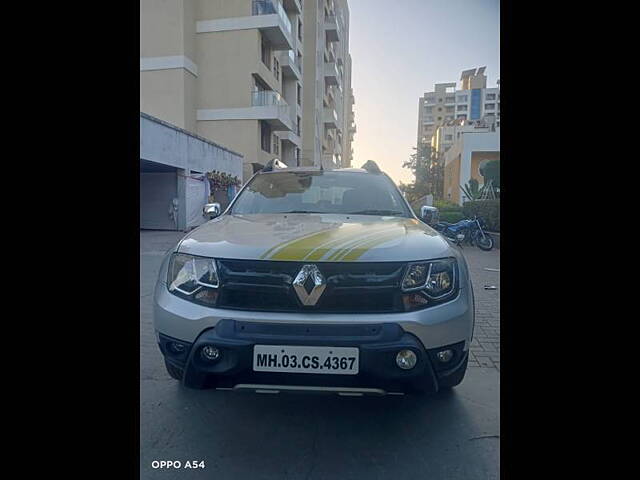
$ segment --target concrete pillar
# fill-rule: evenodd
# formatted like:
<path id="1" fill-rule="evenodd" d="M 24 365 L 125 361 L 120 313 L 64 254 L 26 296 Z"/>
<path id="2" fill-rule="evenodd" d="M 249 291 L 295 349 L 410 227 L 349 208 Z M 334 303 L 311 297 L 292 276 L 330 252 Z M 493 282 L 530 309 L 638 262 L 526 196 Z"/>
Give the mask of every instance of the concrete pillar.
<path id="1" fill-rule="evenodd" d="M 179 231 L 187 231 L 187 204 L 186 200 L 187 184 L 187 178 L 190 174 L 190 169 L 177 169 L 177 187 L 178 209 L 178 218 L 177 227 Z"/>
<path id="2" fill-rule="evenodd" d="M 463 148 L 460 165 L 459 185 L 457 187 L 459 190 L 461 184 L 464 187 L 471 178 L 471 161 L 472 151 L 469 149 L 464 149 L 464 145 Z M 458 204 L 463 205 L 463 196 L 465 196 L 460 189 L 460 200 Z"/>

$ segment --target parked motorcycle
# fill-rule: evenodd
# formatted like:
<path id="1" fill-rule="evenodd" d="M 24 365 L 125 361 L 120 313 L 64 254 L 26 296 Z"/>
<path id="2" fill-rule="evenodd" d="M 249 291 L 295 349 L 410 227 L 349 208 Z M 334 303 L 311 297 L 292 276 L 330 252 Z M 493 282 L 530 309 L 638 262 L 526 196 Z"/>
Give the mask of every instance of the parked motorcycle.
<path id="1" fill-rule="evenodd" d="M 459 245 L 466 242 L 472 245 L 477 245 L 481 250 L 490 251 L 494 245 L 494 240 L 489 233 L 485 232 L 486 225 L 483 220 L 476 216 L 472 219 L 465 219 L 455 223 L 441 222 L 437 222 L 431 226 L 449 239 Z"/>

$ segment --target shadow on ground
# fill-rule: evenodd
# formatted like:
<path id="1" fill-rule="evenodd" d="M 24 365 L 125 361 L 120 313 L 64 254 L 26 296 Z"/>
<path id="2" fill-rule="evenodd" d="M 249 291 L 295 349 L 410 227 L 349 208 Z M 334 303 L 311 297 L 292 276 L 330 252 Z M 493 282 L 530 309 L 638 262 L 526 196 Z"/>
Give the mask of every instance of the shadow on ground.
<path id="1" fill-rule="evenodd" d="M 145 409 L 144 436 L 148 441 L 142 455 L 141 478 L 183 478 L 186 471 L 172 472 L 152 471 L 151 460 L 205 460 L 206 472 L 190 472 L 191 478 L 274 478 L 309 479 L 396 478 L 406 475 L 415 478 L 444 479 L 482 479 L 499 478 L 499 374 L 494 370 L 474 369 L 458 389 L 428 397 L 372 397 L 358 398 L 310 395 L 278 395 L 188 390 L 171 381 L 149 380 L 157 394 L 152 398 L 165 400 L 149 401 Z"/>

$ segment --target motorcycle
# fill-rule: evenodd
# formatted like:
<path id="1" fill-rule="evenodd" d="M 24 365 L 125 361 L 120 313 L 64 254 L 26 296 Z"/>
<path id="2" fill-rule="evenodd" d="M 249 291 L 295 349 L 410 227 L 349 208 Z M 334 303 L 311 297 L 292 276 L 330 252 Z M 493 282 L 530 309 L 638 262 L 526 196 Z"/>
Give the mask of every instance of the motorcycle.
<path id="1" fill-rule="evenodd" d="M 472 219 L 465 219 L 455 223 L 442 222 L 438 222 L 433 225 L 433 228 L 440 232 L 444 236 L 458 245 L 467 242 L 472 245 L 476 245 L 481 249 L 485 251 L 490 251 L 494 245 L 494 241 L 490 234 L 484 231 L 486 227 L 484 221 L 476 216 Z"/>

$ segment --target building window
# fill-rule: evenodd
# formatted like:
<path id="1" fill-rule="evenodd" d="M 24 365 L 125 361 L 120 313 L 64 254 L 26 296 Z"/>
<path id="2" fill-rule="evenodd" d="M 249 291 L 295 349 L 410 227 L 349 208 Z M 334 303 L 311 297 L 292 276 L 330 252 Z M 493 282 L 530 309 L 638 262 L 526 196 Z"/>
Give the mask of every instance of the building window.
<path id="1" fill-rule="evenodd" d="M 444 137 L 445 141 L 452 141 L 453 139 L 453 135 L 451 134 L 449 135 L 445 135 Z"/>
<path id="2" fill-rule="evenodd" d="M 495 104 L 493 103 L 488 103 L 484 105 L 485 109 L 486 110 L 495 110 Z"/>
<path id="3" fill-rule="evenodd" d="M 273 60 L 273 72 L 276 79 L 277 80 L 281 79 L 280 78 L 280 67 L 279 62 L 275 57 Z"/>
<path id="4" fill-rule="evenodd" d="M 432 106 L 429 106 L 425 107 L 425 112 L 427 113 L 431 113 L 433 112 L 433 108 Z"/>
<path id="5" fill-rule="evenodd" d="M 426 122 L 432 122 L 434 121 L 434 117 L 432 116 L 426 116 L 424 120 Z"/>
<path id="6" fill-rule="evenodd" d="M 467 102 L 468 100 L 468 95 L 460 95 L 457 97 L 457 101 L 460 102 Z"/>
<path id="7" fill-rule="evenodd" d="M 446 97 L 445 102 L 446 103 L 454 103 L 455 101 L 455 97 Z"/>
<path id="8" fill-rule="evenodd" d="M 442 98 L 438 98 L 438 102 L 441 103 L 443 102 L 443 99 Z"/>
<path id="9" fill-rule="evenodd" d="M 460 119 L 466 120 L 467 119 L 467 115 L 465 114 L 460 114 L 455 118 Z"/>
<path id="10" fill-rule="evenodd" d="M 454 112 L 454 106 L 447 106 L 445 110 L 445 111 L 449 113 Z"/>
<path id="11" fill-rule="evenodd" d="M 297 103 L 300 107 L 301 106 L 302 98 L 302 93 L 300 84 L 298 82 L 297 87 Z"/>
<path id="12" fill-rule="evenodd" d="M 438 112 L 441 112 L 442 110 L 442 109 L 440 106 L 438 109 Z"/>
<path id="13" fill-rule="evenodd" d="M 300 166 L 300 149 L 296 147 L 295 151 L 296 165 L 296 166 Z"/>
<path id="14" fill-rule="evenodd" d="M 265 66 L 270 69 L 271 67 L 270 63 L 271 57 L 271 50 L 267 41 L 262 36 L 261 43 L 261 57 L 262 61 Z"/>
<path id="15" fill-rule="evenodd" d="M 471 89 L 471 96 L 470 119 L 475 120 L 480 119 L 481 115 L 480 113 L 481 107 L 481 89 Z"/>
<path id="16" fill-rule="evenodd" d="M 300 135 L 300 131 L 301 117 L 297 116 L 296 131 L 296 133 L 299 137 Z"/>
<path id="17" fill-rule="evenodd" d="M 488 94 L 490 93 L 486 94 L 486 100 L 495 100 L 496 98 L 496 94 Z"/>
<path id="18" fill-rule="evenodd" d="M 425 103 L 430 104 L 434 104 L 435 102 L 435 98 L 433 97 L 426 97 L 425 99 Z"/>
<path id="19" fill-rule="evenodd" d="M 272 135 L 273 143 L 272 153 L 276 155 L 279 155 L 280 151 L 279 146 L 279 138 L 274 134 Z"/>
<path id="20" fill-rule="evenodd" d="M 299 18 L 298 21 L 298 38 L 301 42 L 303 39 L 303 27 L 302 22 Z"/>
<path id="21" fill-rule="evenodd" d="M 442 120 L 442 117 L 437 117 L 437 120 L 440 121 Z"/>
<path id="22" fill-rule="evenodd" d="M 261 132 L 261 149 L 266 152 L 270 154 L 271 144 L 271 134 L 272 134 L 270 125 L 266 121 L 260 120 Z"/>
<path id="23" fill-rule="evenodd" d="M 452 116 L 446 116 L 445 119 L 447 121 L 454 120 L 454 117 Z"/>
<path id="24" fill-rule="evenodd" d="M 467 105 L 457 105 L 457 111 L 467 111 Z"/>

